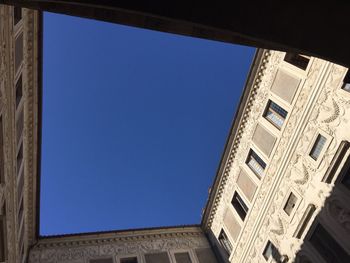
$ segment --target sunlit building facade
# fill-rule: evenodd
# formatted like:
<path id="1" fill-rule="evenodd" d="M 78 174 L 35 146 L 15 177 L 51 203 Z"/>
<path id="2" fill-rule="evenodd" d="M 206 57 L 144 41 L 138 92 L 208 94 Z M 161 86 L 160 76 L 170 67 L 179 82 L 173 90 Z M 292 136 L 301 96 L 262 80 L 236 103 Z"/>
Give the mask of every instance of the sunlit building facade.
<path id="1" fill-rule="evenodd" d="M 39 211 L 40 139 L 41 125 L 42 25 L 40 12 L 0 5 L 0 147 L 0 263 L 205 263 L 228 262 L 243 263 L 254 262 L 350 262 L 350 90 L 350 77 L 347 68 L 313 57 L 283 52 L 260 49 L 256 52 L 227 141 L 225 149 L 202 216 L 202 221 L 197 225 L 49 236 L 39 236 L 38 229 Z"/>

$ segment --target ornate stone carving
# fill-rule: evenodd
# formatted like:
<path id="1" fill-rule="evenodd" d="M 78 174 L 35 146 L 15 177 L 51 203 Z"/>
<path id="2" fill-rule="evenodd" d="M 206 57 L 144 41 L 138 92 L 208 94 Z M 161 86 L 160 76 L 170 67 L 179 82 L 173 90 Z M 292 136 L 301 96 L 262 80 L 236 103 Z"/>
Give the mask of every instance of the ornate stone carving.
<path id="1" fill-rule="evenodd" d="M 58 263 L 85 262 L 89 259 L 101 256 L 112 256 L 134 254 L 140 254 L 156 252 L 177 250 L 182 249 L 189 250 L 197 248 L 208 248 L 210 246 L 204 234 L 197 230 L 190 232 L 176 232 L 160 233 L 154 234 L 151 230 L 149 234 L 135 234 L 131 236 L 103 237 L 90 239 L 85 236 L 78 236 L 73 240 L 59 241 L 43 240 L 32 249 L 30 255 L 29 263 Z"/>
<path id="2" fill-rule="evenodd" d="M 277 235 L 282 235 L 284 232 L 284 226 L 282 221 L 280 217 L 277 218 L 277 223 L 275 223 L 273 229 L 272 227 L 271 232 Z"/>

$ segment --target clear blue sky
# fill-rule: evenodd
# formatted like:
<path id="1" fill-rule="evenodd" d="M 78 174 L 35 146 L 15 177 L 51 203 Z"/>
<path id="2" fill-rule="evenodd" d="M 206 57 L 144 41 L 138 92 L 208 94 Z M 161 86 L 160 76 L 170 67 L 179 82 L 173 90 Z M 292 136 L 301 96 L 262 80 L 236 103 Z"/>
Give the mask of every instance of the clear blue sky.
<path id="1" fill-rule="evenodd" d="M 240 46 L 134 28 L 90 20 L 46 13 L 44 17 L 44 63 L 41 180 L 40 234 L 44 235 L 174 225 L 199 223 L 208 195 L 208 189 L 212 184 L 241 92 L 253 57 L 254 49 Z"/>

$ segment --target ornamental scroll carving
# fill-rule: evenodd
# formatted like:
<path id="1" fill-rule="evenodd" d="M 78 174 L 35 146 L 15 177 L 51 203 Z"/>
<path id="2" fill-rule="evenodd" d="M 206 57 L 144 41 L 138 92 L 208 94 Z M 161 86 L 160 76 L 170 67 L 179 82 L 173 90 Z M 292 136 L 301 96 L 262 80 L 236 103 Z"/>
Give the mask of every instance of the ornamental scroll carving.
<path id="1" fill-rule="evenodd" d="M 129 241 L 123 242 L 114 242 L 106 244 L 103 243 L 110 242 L 106 239 L 98 240 L 93 241 L 94 244 L 84 244 L 84 241 L 77 241 L 75 246 L 66 244 L 62 241 L 55 244 L 51 247 L 52 244 L 46 244 L 47 246 L 42 244 L 36 247 L 31 251 L 29 263 L 68 263 L 85 262 L 89 259 L 104 256 L 113 256 L 122 255 L 139 254 L 184 249 L 188 250 L 198 248 L 206 248 L 211 247 L 204 235 L 196 237 L 180 237 L 151 239 L 136 241 L 131 237 Z"/>
<path id="2" fill-rule="evenodd" d="M 309 120 L 304 121 L 306 126 L 299 140 L 295 151 L 290 160 L 285 179 L 278 188 L 282 191 L 292 186 L 296 188 L 303 195 L 307 193 L 314 192 L 315 202 L 321 206 L 327 195 L 317 195 L 319 191 L 328 191 L 326 185 L 320 190 L 320 179 L 325 171 L 335 152 L 339 141 L 337 129 L 341 123 L 344 124 L 349 123 L 346 117 L 346 110 L 349 106 L 349 102 L 338 96 L 339 86 L 345 69 L 340 66 L 329 64 L 328 69 L 329 74 L 325 83 L 319 87 L 311 87 L 320 93 L 319 97 L 315 96 L 316 101 L 311 109 Z M 305 156 L 308 155 L 307 150 L 317 129 L 325 131 L 334 139 L 326 151 L 320 164 L 318 167 L 313 166 Z M 297 218 L 301 218 L 301 213 L 306 203 L 303 202 L 301 207 L 296 212 L 292 223 L 286 225 L 286 234 L 280 237 L 276 236 L 276 243 L 284 243 L 286 253 L 289 249 L 290 256 L 296 256 L 289 247 L 294 247 L 295 253 L 298 246 L 295 242 L 288 233 L 292 233 L 296 224 Z M 336 203 L 330 202 L 329 213 L 349 232 L 349 211 L 343 209 Z M 259 258 L 252 256 L 258 254 L 255 248 L 262 248 L 264 244 L 257 239 L 250 253 L 250 259 L 254 262 L 258 262 Z M 267 236 L 270 230 L 272 233 L 276 228 L 269 229 L 269 224 L 264 224 L 257 236 Z M 281 202 L 280 195 L 276 194 L 272 206 L 281 207 Z M 319 60 L 318 64 L 327 66 L 326 62 Z M 270 216 L 277 218 L 278 212 Z M 301 106 L 303 100 L 298 100 L 298 104 Z M 306 84 L 303 89 L 307 87 Z"/>
<path id="3" fill-rule="evenodd" d="M 269 224 L 269 220 L 266 216 L 277 218 L 280 212 L 279 208 L 283 199 L 283 196 L 287 193 L 290 180 L 286 178 L 282 187 L 281 186 L 277 187 L 282 194 L 276 194 L 274 198 L 275 199 L 264 214 L 265 214 L 264 218 L 260 224 L 256 224 L 257 219 L 262 212 L 261 208 L 264 206 L 265 199 L 273 182 L 282 175 L 279 175 L 283 157 L 285 154 L 290 139 L 295 132 L 295 128 L 301 120 L 300 115 L 306 107 L 306 102 L 309 98 L 315 82 L 323 65 L 322 61 L 315 61 L 310 69 L 309 75 L 302 88 L 299 94 L 295 104 L 290 113 L 290 117 L 282 134 L 276 150 L 270 161 L 270 165 L 267 170 L 260 187 L 258 198 L 256 200 L 248 221 L 240 241 L 246 244 L 251 244 L 235 250 L 233 261 L 242 262 L 249 258 L 254 262 L 259 262 L 259 256 L 253 257 L 250 255 L 261 255 L 256 250 L 262 247 L 265 243 L 261 239 L 255 238 L 259 236 L 267 237 L 267 235 L 274 226 Z M 283 53 L 276 52 L 280 58 L 278 65 L 283 59 Z M 281 238 L 285 236 L 278 226 L 275 230 L 279 233 L 281 233 Z M 290 173 L 286 173 L 287 177 Z M 275 242 L 279 242 L 278 238 Z"/>

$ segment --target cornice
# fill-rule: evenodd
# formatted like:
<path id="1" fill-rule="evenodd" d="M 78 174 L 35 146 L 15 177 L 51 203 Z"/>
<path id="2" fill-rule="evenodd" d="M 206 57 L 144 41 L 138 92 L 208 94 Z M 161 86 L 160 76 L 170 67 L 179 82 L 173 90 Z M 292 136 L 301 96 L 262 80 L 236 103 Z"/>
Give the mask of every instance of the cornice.
<path id="1" fill-rule="evenodd" d="M 202 225 L 205 229 L 209 229 L 211 226 L 217 210 L 222 198 L 223 192 L 225 187 L 237 153 L 238 145 L 239 145 L 253 106 L 256 96 L 261 84 L 262 78 L 266 69 L 266 64 L 267 64 L 272 53 L 268 50 L 258 50 L 246 83 L 245 90 L 242 96 L 232 127 L 223 157 L 220 163 L 220 166 L 211 191 L 207 206 L 204 212 L 202 223 Z M 247 91 L 248 95 L 244 96 Z"/>
<path id="2" fill-rule="evenodd" d="M 85 246 L 89 246 L 102 245 L 114 243 L 129 243 L 143 241 L 148 241 L 164 239 L 193 238 L 202 238 L 206 239 L 204 234 L 200 227 L 180 227 L 182 228 L 163 229 L 143 230 L 127 231 L 119 232 L 111 233 L 113 232 L 98 234 L 84 234 L 53 236 L 45 237 L 40 239 L 33 249 L 54 248 Z"/>
<path id="3" fill-rule="evenodd" d="M 38 63 L 37 57 L 38 51 L 38 40 L 37 38 L 38 34 L 37 30 L 38 24 L 37 12 L 29 9 L 23 9 L 24 43 L 24 70 L 23 74 L 25 74 L 24 82 L 25 108 L 24 130 L 25 156 L 25 174 L 26 178 L 25 185 L 25 193 L 27 198 L 26 207 L 26 227 L 28 243 L 32 244 L 36 238 L 35 236 L 36 220 L 36 198 L 39 198 L 36 188 L 37 173 L 36 168 L 37 139 L 36 132 L 38 128 L 37 125 L 37 105 L 38 83 L 37 79 Z"/>

